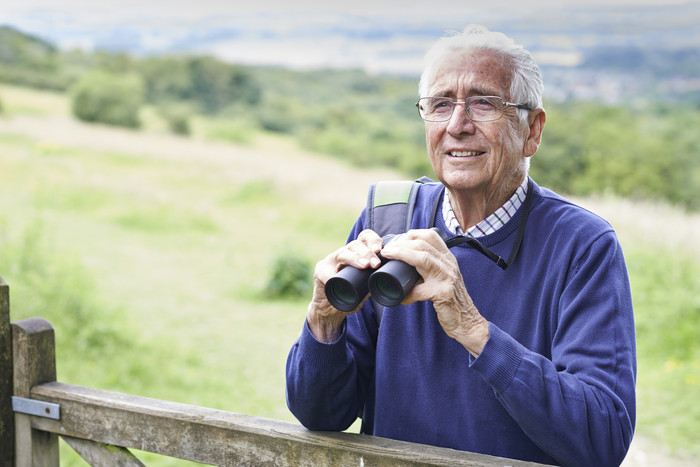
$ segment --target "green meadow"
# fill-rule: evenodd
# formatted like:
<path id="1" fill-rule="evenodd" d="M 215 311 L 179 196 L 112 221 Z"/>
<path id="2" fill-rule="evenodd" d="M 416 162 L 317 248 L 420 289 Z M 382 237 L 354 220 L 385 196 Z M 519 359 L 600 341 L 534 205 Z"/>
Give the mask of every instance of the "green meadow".
<path id="1" fill-rule="evenodd" d="M 367 186 L 375 180 L 406 177 L 385 169 L 361 169 L 334 158 L 301 150 L 292 139 L 259 131 L 246 131 L 243 144 L 226 143 L 209 135 L 226 128 L 226 121 L 195 119 L 190 138 L 167 134 L 157 112 L 143 111 L 144 128 L 139 131 L 79 123 L 71 117 L 66 96 L 2 85 L 0 123 L 0 274 L 10 286 L 13 321 L 40 315 L 56 328 L 58 377 L 60 381 L 293 422 L 285 404 L 284 369 L 287 353 L 302 327 L 309 295 L 274 297 L 268 292 L 277 260 L 290 257 L 309 266 L 343 243 L 350 226 L 364 205 Z M 576 200 L 609 220 L 618 231 L 628 263 L 635 304 L 639 360 L 637 433 L 678 457 L 700 458 L 700 343 L 700 247 L 697 242 L 700 216 L 663 204 L 601 197 Z M 184 461 L 137 453 L 149 465 L 190 465 Z M 61 466 L 87 465 L 62 442 Z"/>

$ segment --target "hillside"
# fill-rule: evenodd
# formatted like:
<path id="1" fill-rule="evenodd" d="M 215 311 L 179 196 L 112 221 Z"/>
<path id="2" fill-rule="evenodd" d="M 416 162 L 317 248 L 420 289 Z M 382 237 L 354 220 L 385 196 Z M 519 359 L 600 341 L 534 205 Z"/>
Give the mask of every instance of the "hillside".
<path id="1" fill-rule="evenodd" d="M 425 154 L 422 121 L 416 114 L 416 79 L 370 74 L 357 70 L 299 70 L 231 64 L 203 55 L 173 55 L 143 56 L 104 52 L 59 51 L 49 43 L 8 28 L 2 28 L 6 40 L 0 46 L 0 82 L 71 93 L 73 114 L 82 120 L 137 128 L 151 125 L 144 118 L 160 120 L 160 126 L 178 134 L 189 134 L 196 123 L 208 118 L 210 124 L 205 139 L 217 138 L 236 143 L 245 142 L 260 130 L 285 136 L 306 150 L 338 158 L 359 167 L 387 167 L 413 179 L 431 171 Z M 632 199 L 660 200 L 700 212 L 700 167 L 696 131 L 700 123 L 697 99 L 697 50 L 690 48 L 669 50 L 611 46 L 587 53 L 579 67 L 545 67 L 547 126 L 532 174 L 543 186 L 582 196 L 605 192 Z M 614 66 L 632 59 L 643 73 Z"/>
<path id="2" fill-rule="evenodd" d="M 361 209 L 364 205 L 368 185 L 378 180 L 389 180 L 401 178 L 397 172 L 389 170 L 367 170 L 349 166 L 335 159 L 309 153 L 300 149 L 287 139 L 273 136 L 261 137 L 253 147 L 240 146 L 180 137 L 162 133 L 150 133 L 136 132 L 103 125 L 93 125 L 82 123 L 70 118 L 57 116 L 46 117 L 20 116 L 3 122 L 0 128 L 1 133 L 23 135 L 37 141 L 39 145 L 87 149 L 95 151 L 115 152 L 137 156 L 147 155 L 164 163 L 177 162 L 203 167 L 217 172 L 233 186 L 240 186 L 257 181 L 263 181 L 290 195 L 299 202 L 317 204 L 326 208 L 332 206 L 338 209 Z"/>
<path id="3" fill-rule="evenodd" d="M 11 91 L 2 94 L 7 106 L 30 106 L 50 113 L 46 116 L 21 115 L 2 121 L 0 132 L 25 135 L 37 141 L 39 145 L 78 147 L 99 151 L 114 151 L 136 156 L 146 154 L 163 160 L 194 162 L 198 165 L 205 165 L 226 175 L 231 183 L 239 185 L 258 180 L 264 180 L 304 202 L 359 211 L 364 204 L 367 187 L 376 181 L 406 178 L 401 173 L 387 169 L 361 169 L 341 162 L 336 159 L 313 154 L 300 148 L 292 141 L 283 137 L 270 136 L 259 138 L 254 147 L 241 146 L 176 136 L 166 133 L 133 131 L 102 125 L 93 125 L 82 123 L 67 115 L 67 105 L 63 99 L 52 94 L 7 87 Z M 614 197 L 593 197 L 586 198 L 572 197 L 575 201 L 610 221 L 623 238 L 629 237 L 630 242 L 661 243 L 664 249 L 685 245 L 688 254 L 700 261 L 700 243 L 693 241 L 700 229 L 700 214 L 689 214 L 660 202 L 639 203 Z M 672 226 L 668 235 L 654 236 L 654 226 L 658 218 L 666 219 Z M 533 164 L 537 165 L 536 155 Z"/>
<path id="4" fill-rule="evenodd" d="M 45 245 L 47 258 L 85 270 L 85 275 L 60 283 L 62 274 L 38 274 L 37 286 L 46 281 L 52 293 L 93 283 L 97 306 L 88 300 L 82 310 L 63 319 L 79 321 L 71 327 L 58 316 L 48 317 L 57 324 L 59 343 L 59 378 L 71 383 L 90 385 L 280 419 L 291 419 L 283 402 L 283 360 L 302 323 L 307 300 L 269 301 L 261 292 L 269 275 L 269 263 L 282 252 L 292 252 L 314 262 L 344 241 L 349 226 L 365 202 L 367 186 L 375 180 L 400 178 L 398 173 L 386 170 L 361 170 L 338 160 L 303 151 L 288 139 L 263 133 L 246 146 L 176 136 L 160 131 L 157 125 L 138 131 L 81 123 L 70 117 L 65 96 L 0 85 L 5 114 L 0 117 L 0 240 L 11 245 L 29 244 L 21 259 L 30 265 L 43 258 L 34 252 L 36 245 Z M 700 263 L 700 247 L 696 241 L 700 218 L 663 204 L 640 203 L 614 198 L 585 198 L 577 201 L 610 221 L 618 231 L 636 282 L 655 266 L 677 266 L 679 253 Z M 626 465 L 692 465 L 668 456 L 664 432 L 665 414 L 692 440 L 694 401 L 699 389 L 691 383 L 697 372 L 691 360 L 645 361 L 640 366 L 640 431 Z M 0 271 L 11 286 L 14 320 L 32 312 L 36 294 L 25 285 L 33 277 L 18 273 L 19 265 Z M 127 342 L 94 354 L 76 345 L 94 334 L 120 333 Z M 639 323 L 651 323 L 659 334 L 679 291 L 666 282 L 665 309 Z M 673 227 L 663 236 L 656 234 L 659 222 Z M 640 253 L 651 253 L 655 262 L 650 265 Z M 652 307 L 659 301 L 645 294 Z M 665 405 L 688 399 L 687 405 Z M 650 311 L 640 306 L 640 318 Z M 675 388 L 676 380 L 689 381 Z M 77 329 L 86 336 L 69 334 Z M 6 247 L 0 260 L 8 258 Z"/>
<path id="5" fill-rule="evenodd" d="M 178 161 L 205 165 L 226 175 L 232 184 L 239 185 L 258 180 L 266 180 L 286 193 L 291 193 L 300 201 L 358 211 L 364 206 L 367 187 L 376 181 L 406 178 L 398 172 L 388 169 L 365 169 L 303 150 L 288 137 L 270 135 L 258 138 L 253 146 L 243 146 L 182 137 L 159 131 L 141 132 L 100 125 L 82 123 L 69 116 L 67 101 L 59 95 L 8 86 L 0 87 L 0 93 L 7 107 L 24 108 L 30 114 L 38 113 L 47 114 L 41 116 L 21 114 L 13 118 L 1 120 L 0 133 L 25 135 L 37 141 L 39 145 L 77 147 L 100 151 L 122 152 L 136 156 L 145 154 L 166 161 Z M 635 202 L 612 196 L 573 197 L 563 193 L 611 222 L 621 236 L 631 242 L 660 243 L 665 250 L 684 245 L 686 253 L 700 261 L 700 243 L 693 241 L 700 229 L 700 213 L 690 214 L 661 202 Z M 654 235 L 656 218 L 666 219 L 672 227 L 667 235 L 661 236 Z M 536 155 L 532 166 L 538 165 Z"/>

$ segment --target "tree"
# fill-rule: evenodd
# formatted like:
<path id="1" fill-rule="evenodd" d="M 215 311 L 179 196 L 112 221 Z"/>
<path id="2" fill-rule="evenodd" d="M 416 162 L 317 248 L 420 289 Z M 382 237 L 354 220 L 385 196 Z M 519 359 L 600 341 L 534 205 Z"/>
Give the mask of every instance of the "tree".
<path id="1" fill-rule="evenodd" d="M 255 103 L 260 100 L 260 90 L 247 72 L 241 67 L 226 64 L 210 57 L 191 57 L 187 63 L 191 82 L 190 97 L 200 103 L 204 112 L 214 114 L 236 102 Z"/>
<path id="2" fill-rule="evenodd" d="M 143 102 L 144 90 L 143 80 L 137 75 L 133 74 L 122 75 L 108 73 L 104 71 L 92 71 L 84 76 L 72 89 L 72 110 L 75 116 L 81 120 L 89 122 L 101 123 L 132 128 L 138 128 L 141 124 L 139 116 L 139 111 Z"/>

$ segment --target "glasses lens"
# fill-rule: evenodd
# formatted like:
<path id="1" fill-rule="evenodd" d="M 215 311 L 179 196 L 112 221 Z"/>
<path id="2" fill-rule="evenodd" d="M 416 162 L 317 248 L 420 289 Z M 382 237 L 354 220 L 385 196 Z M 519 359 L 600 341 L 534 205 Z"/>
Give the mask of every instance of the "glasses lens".
<path id="1" fill-rule="evenodd" d="M 481 122 L 493 121 L 499 119 L 503 113 L 503 103 L 500 97 L 492 96 L 474 96 L 467 99 L 464 102 L 467 114 L 472 121 Z M 448 121 L 452 116 L 456 102 L 450 98 L 442 97 L 426 97 L 420 99 L 418 103 L 418 108 L 421 118 L 427 121 L 438 122 Z"/>
<path id="2" fill-rule="evenodd" d="M 469 117 L 474 121 L 483 122 L 497 120 L 502 116 L 503 106 L 502 100 L 498 97 L 482 96 L 476 96 L 466 99 L 466 106 Z"/>
<path id="3" fill-rule="evenodd" d="M 419 104 L 418 106 L 420 115 L 424 120 L 431 121 L 446 121 L 450 119 L 454 108 L 454 104 L 451 98 L 429 97 L 419 99 Z"/>

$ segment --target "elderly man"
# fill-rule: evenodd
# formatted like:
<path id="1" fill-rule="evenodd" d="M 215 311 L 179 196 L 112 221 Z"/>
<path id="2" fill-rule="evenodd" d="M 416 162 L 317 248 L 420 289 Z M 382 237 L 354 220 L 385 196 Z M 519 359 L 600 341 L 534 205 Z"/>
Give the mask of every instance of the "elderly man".
<path id="1" fill-rule="evenodd" d="M 461 34 L 444 37 L 429 52 L 420 82 L 418 108 L 425 123 L 427 150 L 438 182 L 420 186 L 410 231 L 387 246 L 367 225 L 363 214 L 352 229 L 349 242 L 316 265 L 314 291 L 301 335 L 291 350 L 287 364 L 287 400 L 291 411 L 307 427 L 314 430 L 344 430 L 361 414 L 362 433 L 536 462 L 588 466 L 619 465 L 625 456 L 634 432 L 636 359 L 633 314 L 628 278 L 622 252 L 613 229 L 603 220 L 537 184 L 528 177 L 529 159 L 539 147 L 545 122 L 540 71 L 530 54 L 504 35 L 471 25 Z M 399 259 L 415 267 L 422 278 L 399 306 L 384 309 L 379 321 L 372 297 L 348 314 L 332 307 L 324 294 L 324 283 L 343 267 L 376 268 L 380 263 L 379 254 L 386 259 Z M 469 242 L 449 248 L 432 227 L 450 236 L 473 236 L 487 249 L 504 258 L 514 257 L 504 271 Z"/>

